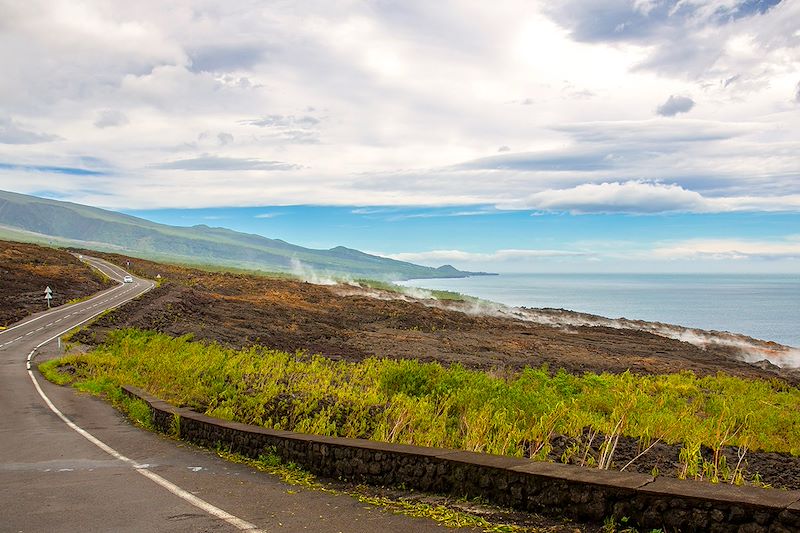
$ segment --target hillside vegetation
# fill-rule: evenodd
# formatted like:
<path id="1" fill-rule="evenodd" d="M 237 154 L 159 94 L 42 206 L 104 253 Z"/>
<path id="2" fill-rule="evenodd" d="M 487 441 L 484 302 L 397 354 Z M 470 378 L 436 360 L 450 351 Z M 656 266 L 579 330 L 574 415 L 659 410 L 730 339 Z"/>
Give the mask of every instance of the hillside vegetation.
<path id="1" fill-rule="evenodd" d="M 78 204 L 0 191 L 0 238 L 86 248 L 105 251 L 122 252 L 147 258 L 196 264 L 216 264 L 248 269 L 288 271 L 301 267 L 326 272 L 379 279 L 403 279 L 449 277 L 462 277 L 477 273 L 462 272 L 448 265 L 437 268 L 428 267 L 368 254 L 340 246 L 326 250 L 309 249 L 280 240 L 202 225 L 190 227 L 179 227 L 155 223 L 133 216 Z"/>

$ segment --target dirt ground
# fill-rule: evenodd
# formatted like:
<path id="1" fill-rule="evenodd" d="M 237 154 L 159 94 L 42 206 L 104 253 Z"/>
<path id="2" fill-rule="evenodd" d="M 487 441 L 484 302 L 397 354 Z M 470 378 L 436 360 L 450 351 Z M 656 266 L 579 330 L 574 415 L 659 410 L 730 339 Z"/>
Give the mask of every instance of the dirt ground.
<path id="1" fill-rule="evenodd" d="M 73 299 L 88 296 L 113 285 L 101 277 L 71 254 L 61 250 L 23 243 L 0 241 L 0 326 L 7 326 L 30 314 L 47 309 L 44 291 L 48 285 L 52 290 L 52 306 L 61 305 Z"/>

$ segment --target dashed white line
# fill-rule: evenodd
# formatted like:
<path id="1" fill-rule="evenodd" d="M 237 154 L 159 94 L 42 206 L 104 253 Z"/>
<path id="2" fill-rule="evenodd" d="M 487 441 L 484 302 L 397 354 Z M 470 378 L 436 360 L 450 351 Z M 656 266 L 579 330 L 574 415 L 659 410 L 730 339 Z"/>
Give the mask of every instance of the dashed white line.
<path id="1" fill-rule="evenodd" d="M 125 286 L 121 282 L 120 285 L 109 290 L 109 292 L 99 296 L 95 296 L 94 298 L 84 302 L 80 302 L 66 306 L 62 308 L 57 308 L 49 312 L 44 313 L 38 316 L 26 321 L 7 328 L 4 330 L 0 331 L 0 335 L 2 335 L 20 327 L 24 326 L 33 322 L 63 311 L 68 308 L 73 309 L 81 306 L 96 299 L 107 295 Z"/>
<path id="2" fill-rule="evenodd" d="M 31 368 L 31 361 L 37 349 L 65 333 L 71 329 L 91 319 L 100 314 L 98 313 L 62 332 L 49 338 L 36 346 L 28 355 L 26 361 L 26 367 L 30 378 L 35 388 L 50 410 L 54 413 L 69 427 L 93 444 L 113 457 L 128 464 L 138 473 L 149 479 L 190 504 L 227 523 L 240 530 L 257 533 L 263 531 L 255 525 L 223 510 L 185 490 L 166 479 L 146 469 L 148 465 L 142 465 L 125 456 L 73 422 L 58 409 L 47 396 L 40 386 Z M 124 303 L 132 298 L 117 303 L 114 307 Z M 153 285 L 144 293 L 155 287 Z"/>
<path id="3" fill-rule="evenodd" d="M 54 405 L 41 388 L 32 371 L 28 369 L 29 375 L 37 391 L 51 411 L 55 413 L 65 424 L 99 448 L 113 457 L 128 464 L 138 473 L 163 487 L 170 492 L 211 515 L 226 522 L 240 530 L 256 532 L 261 531 L 257 526 L 225 511 L 181 488 L 168 480 L 146 469 L 146 465 L 141 465 L 119 452 L 76 424 L 67 417 Z"/>

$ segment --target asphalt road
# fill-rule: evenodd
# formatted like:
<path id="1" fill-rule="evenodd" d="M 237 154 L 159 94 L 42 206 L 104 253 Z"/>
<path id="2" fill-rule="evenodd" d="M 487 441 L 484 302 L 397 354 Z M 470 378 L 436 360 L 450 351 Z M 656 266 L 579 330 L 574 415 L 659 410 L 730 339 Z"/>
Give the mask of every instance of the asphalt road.
<path id="1" fill-rule="evenodd" d="M 242 465 L 230 463 L 209 452 L 133 427 L 105 401 L 48 383 L 36 370 L 36 362 L 59 354 L 58 336 L 109 308 L 123 304 L 154 287 L 151 281 L 135 278 L 133 283 L 123 283 L 86 301 L 33 315 L 0 333 L 0 531 L 126 531 L 137 532 L 160 531 L 299 531 L 358 533 L 450 531 L 428 520 L 395 515 L 369 507 L 349 496 L 324 493 L 292 486 Z M 82 258 L 118 281 L 126 274 L 122 269 L 98 259 Z M 35 350 L 32 363 L 27 362 Z"/>

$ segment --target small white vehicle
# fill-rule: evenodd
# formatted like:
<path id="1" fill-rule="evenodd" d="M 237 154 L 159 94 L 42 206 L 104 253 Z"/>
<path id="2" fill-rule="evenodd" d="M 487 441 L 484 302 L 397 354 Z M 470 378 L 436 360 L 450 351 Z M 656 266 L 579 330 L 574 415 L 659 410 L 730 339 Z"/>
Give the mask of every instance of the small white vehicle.
<path id="1" fill-rule="evenodd" d="M 129 275 L 125 275 L 123 279 L 124 283 L 133 283 L 133 277 Z"/>

